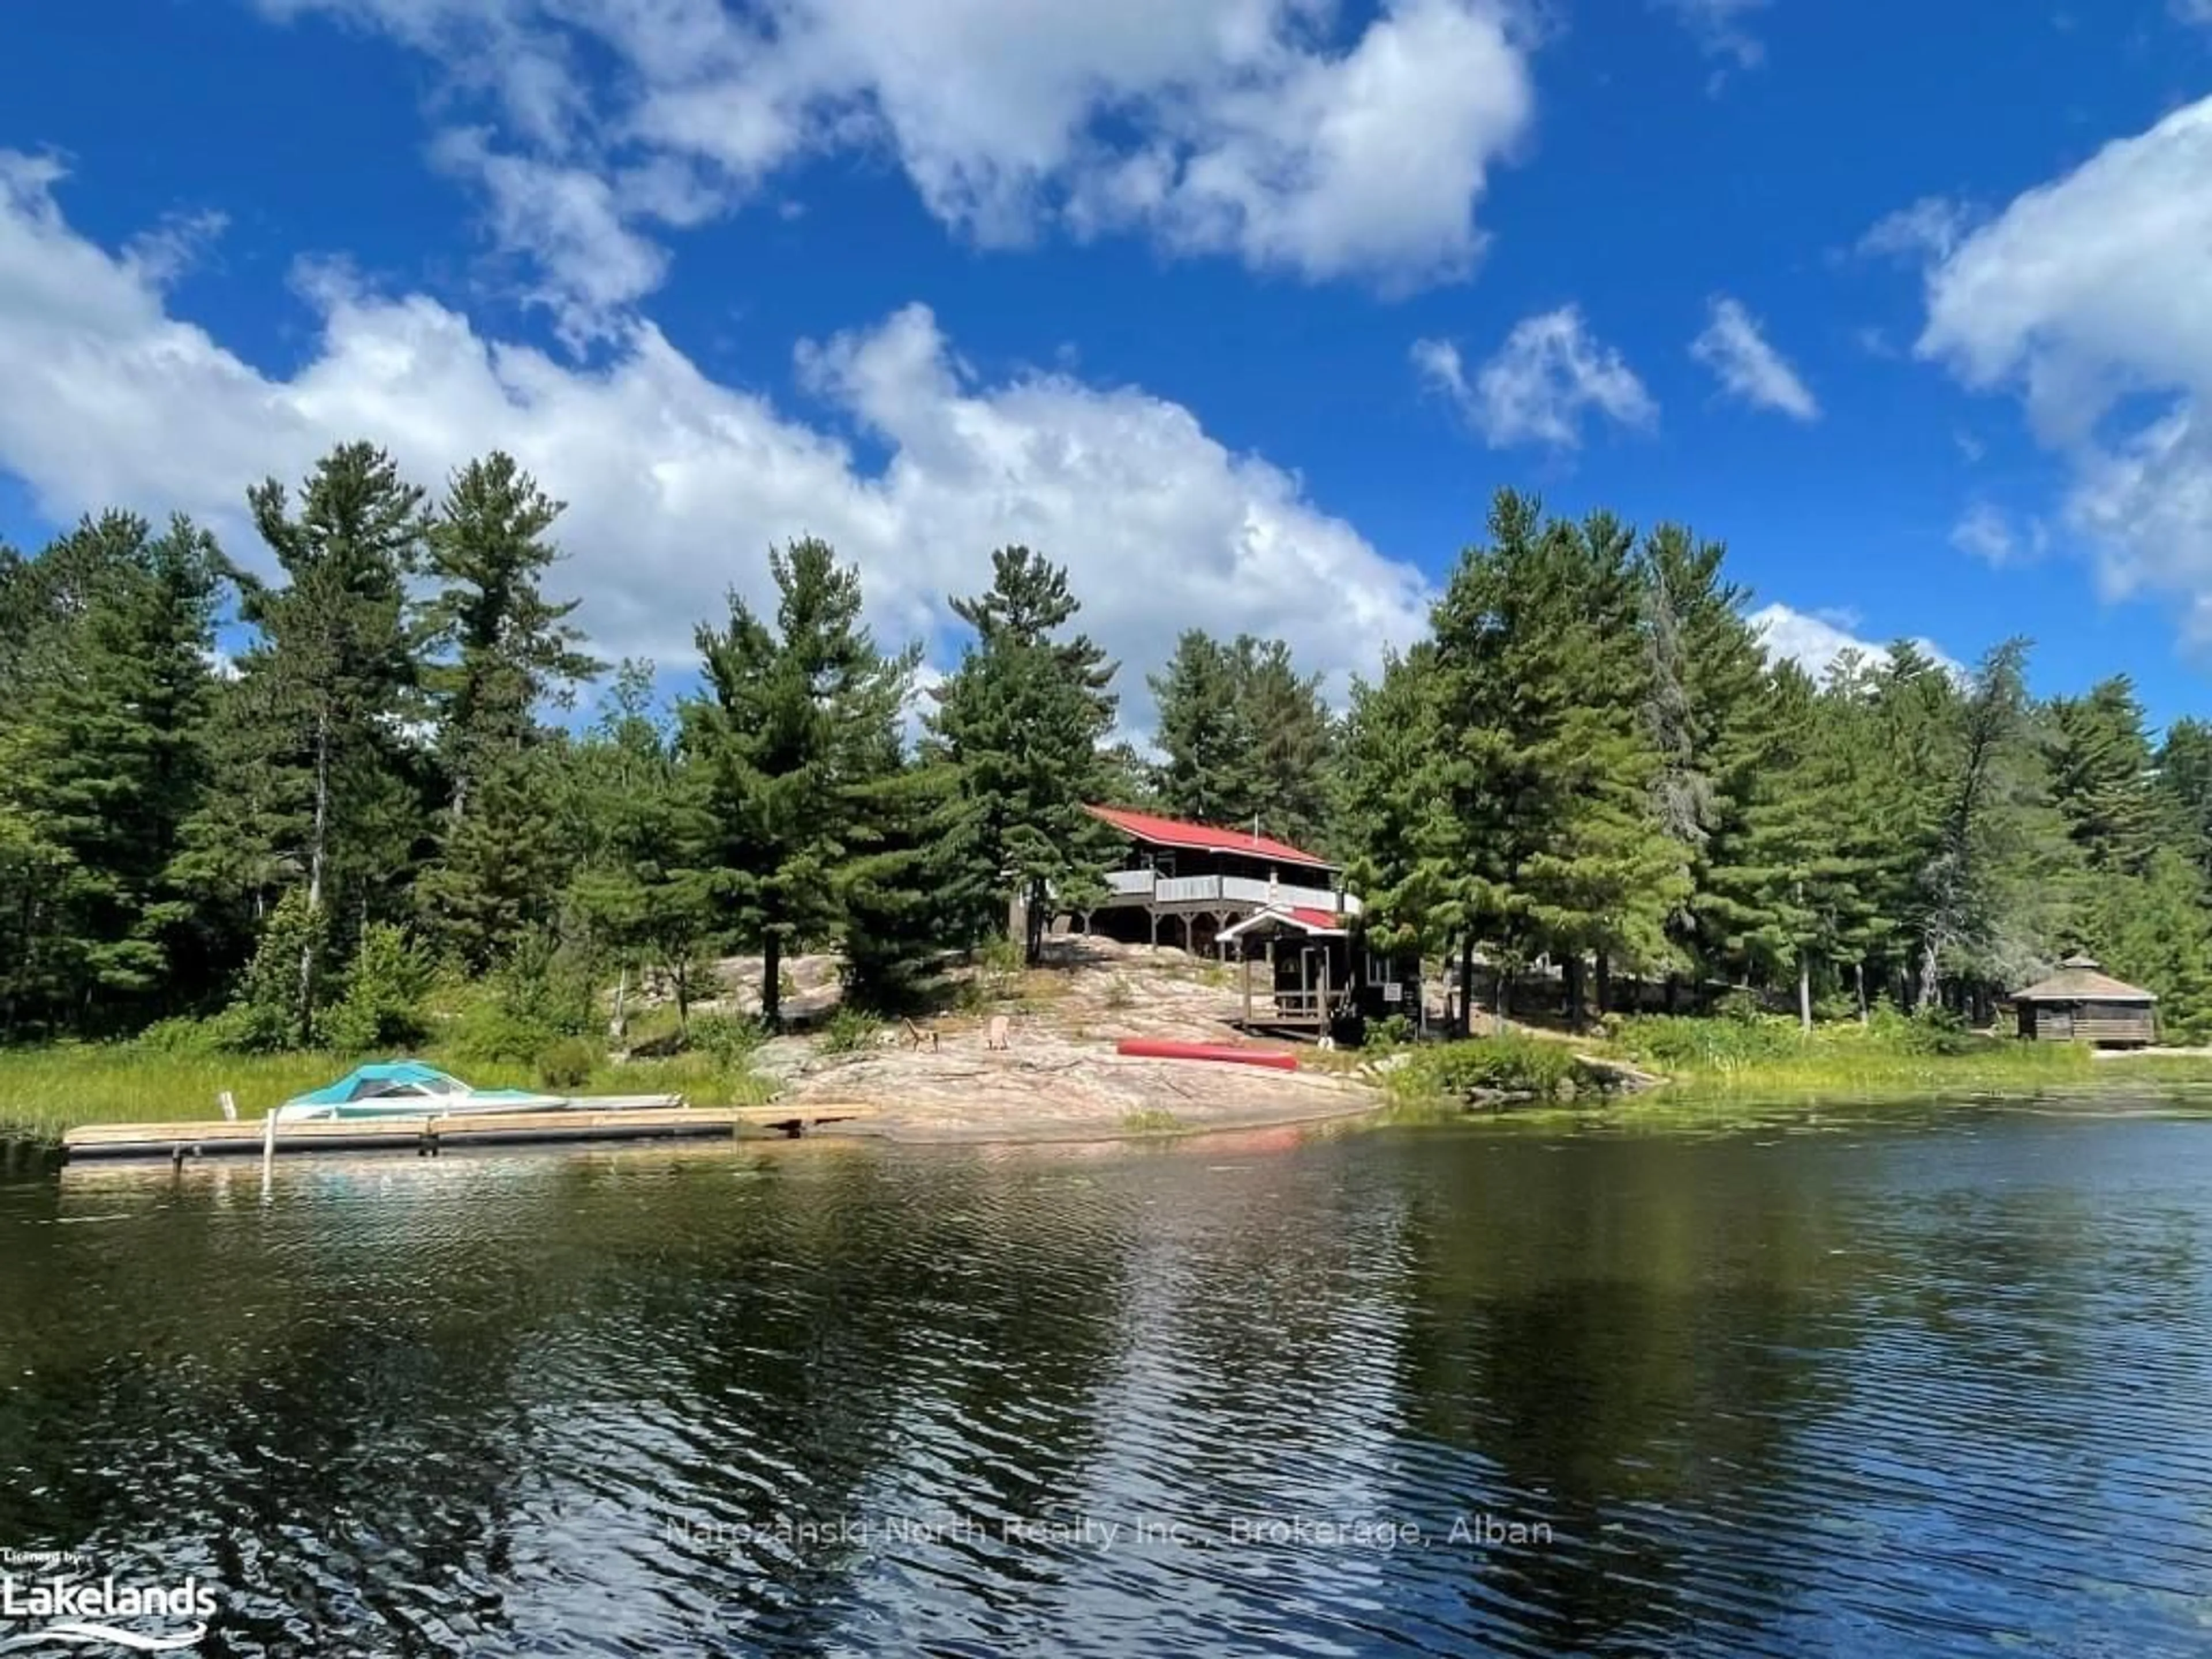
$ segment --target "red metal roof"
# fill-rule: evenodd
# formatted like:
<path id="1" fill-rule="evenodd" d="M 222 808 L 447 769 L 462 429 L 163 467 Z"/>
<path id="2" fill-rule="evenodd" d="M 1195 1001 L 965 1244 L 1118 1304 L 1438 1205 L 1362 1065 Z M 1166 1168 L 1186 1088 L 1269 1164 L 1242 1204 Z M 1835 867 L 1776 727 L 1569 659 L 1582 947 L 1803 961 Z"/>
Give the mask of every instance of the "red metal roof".
<path id="1" fill-rule="evenodd" d="M 1322 931 L 1341 932 L 1346 918 L 1334 912 L 1304 907 L 1291 907 L 1285 912 L 1291 919 L 1310 928 Z"/>
<path id="2" fill-rule="evenodd" d="M 1131 810 L 1093 805 L 1085 808 L 1094 816 L 1138 839 L 1158 845 L 1241 854 L 1281 863 L 1329 870 L 1338 867 L 1328 861 L 1279 841 L 1243 831 L 1188 823 Z"/>

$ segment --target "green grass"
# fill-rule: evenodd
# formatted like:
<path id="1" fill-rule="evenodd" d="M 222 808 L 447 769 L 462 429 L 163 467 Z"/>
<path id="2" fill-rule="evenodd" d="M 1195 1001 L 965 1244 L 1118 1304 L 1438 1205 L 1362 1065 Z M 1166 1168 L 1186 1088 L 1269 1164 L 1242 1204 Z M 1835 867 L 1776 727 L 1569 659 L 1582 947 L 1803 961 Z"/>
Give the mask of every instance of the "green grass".
<path id="1" fill-rule="evenodd" d="M 1773 1099 L 1890 1098 L 1961 1092 L 2025 1094 L 2087 1084 L 2172 1083 L 2212 1080 L 2212 1059 L 2192 1056 L 2121 1056 L 2100 1059 L 2085 1045 L 2033 1042 L 1971 1032 L 1941 1020 L 1910 1018 L 1886 1010 L 1864 1024 L 1854 1019 L 1819 1025 L 1808 1034 L 1789 1018 L 1637 1018 L 1623 1022 L 1613 1037 L 1613 1050 L 1671 1079 L 1668 1095 L 1727 1099 L 1760 1096 Z"/>
<path id="2" fill-rule="evenodd" d="M 1667 1077 L 1680 1087 L 1707 1094 L 1757 1093 L 1805 1097 L 1918 1093 L 1936 1090 L 2027 1089 L 2088 1080 L 2100 1063 L 2086 1047 L 2030 1042 L 1972 1033 L 1943 1023 L 1883 1013 L 1864 1025 L 1855 1020 L 1819 1025 L 1808 1033 L 1790 1019 L 1646 1018 L 1623 1021 L 1610 1046 L 1627 1058 Z"/>
<path id="3" fill-rule="evenodd" d="M 1935 1090 L 2005 1091 L 2088 1081 L 2102 1070 L 2086 1048 L 2009 1042 L 1975 1053 L 1914 1054 L 1838 1047 L 1756 1061 L 1696 1068 L 1669 1073 L 1675 1087 L 1707 1093 L 1833 1097 L 1924 1093 Z"/>
<path id="4" fill-rule="evenodd" d="M 1148 1108 L 1130 1110 L 1121 1118 L 1121 1127 L 1125 1133 L 1150 1134 L 1174 1133 L 1183 1127 L 1181 1120 L 1173 1113 L 1162 1109 Z"/>
<path id="5" fill-rule="evenodd" d="M 832 1014 L 823 1028 L 818 1045 L 820 1052 L 826 1054 L 847 1055 L 862 1054 L 876 1048 L 884 1028 L 881 1022 L 860 1011 L 842 1006 Z"/>
<path id="6" fill-rule="evenodd" d="M 1387 1073 L 1385 1088 L 1395 1104 L 1417 1109 L 1438 1102 L 1462 1103 L 1490 1094 L 1545 1100 L 1610 1091 L 1611 1079 L 1578 1060 L 1574 1045 L 1534 1037 L 1507 1034 L 1420 1047 L 1412 1050 L 1407 1060 Z"/>
<path id="7" fill-rule="evenodd" d="M 1790 1018 L 1648 1017 L 1621 1021 L 1610 1035 L 1576 1044 L 1510 1036 L 1419 1048 L 1385 1079 L 1392 1121 L 1418 1122 L 1457 1115 L 1468 1099 L 1487 1091 L 1534 1103 L 1585 1097 L 1601 1084 L 1575 1062 L 1576 1051 L 1626 1061 L 1667 1079 L 1662 1089 L 1613 1097 L 1623 1115 L 1656 1118 L 1676 1110 L 1701 1111 L 1701 1103 L 1880 1100 L 1966 1094 L 2033 1094 L 2085 1085 L 2173 1084 L 2212 1080 L 2212 1058 L 2175 1056 L 2097 1058 L 2087 1047 L 2032 1042 L 1969 1032 L 1943 1021 L 1915 1019 L 1889 1012 L 1864 1024 L 1854 1020 L 1820 1025 L 1808 1034 Z"/>
<path id="8" fill-rule="evenodd" d="M 233 1091 L 241 1117 L 256 1118 L 292 1096 L 332 1080 L 364 1059 L 390 1055 L 348 1056 L 310 1052 L 264 1056 L 174 1053 L 126 1043 L 67 1044 L 0 1050 L 0 1138 L 54 1142 L 70 1127 L 93 1123 L 203 1120 L 220 1117 L 219 1092 Z M 741 1105 L 766 1103 L 773 1086 L 736 1064 L 696 1054 L 617 1066 L 600 1060 L 578 1093 L 681 1093 L 696 1104 Z M 482 1087 L 542 1087 L 533 1063 L 460 1060 L 432 1049 L 417 1055 Z"/>

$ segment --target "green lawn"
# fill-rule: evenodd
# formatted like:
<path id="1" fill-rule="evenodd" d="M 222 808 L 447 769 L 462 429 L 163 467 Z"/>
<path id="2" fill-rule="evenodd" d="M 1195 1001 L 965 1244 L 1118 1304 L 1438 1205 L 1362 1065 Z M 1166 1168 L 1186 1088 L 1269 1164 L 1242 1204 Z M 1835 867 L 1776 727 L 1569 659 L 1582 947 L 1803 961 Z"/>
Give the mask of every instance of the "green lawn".
<path id="1" fill-rule="evenodd" d="M 241 1117 L 256 1118 L 292 1096 L 335 1079 L 367 1057 L 307 1053 L 260 1056 L 172 1053 L 130 1043 L 64 1044 L 0 1050 L 0 1138 L 57 1142 L 67 1128 L 90 1123 L 186 1121 L 220 1118 L 219 1093 L 232 1091 Z M 602 1061 L 580 1093 L 681 1093 L 696 1105 L 760 1104 L 769 1097 L 771 1085 L 738 1067 L 724 1067 L 705 1054 L 614 1066 Z M 542 1087 L 534 1068 L 527 1065 L 464 1060 L 430 1051 L 417 1055 L 481 1087 Z"/>

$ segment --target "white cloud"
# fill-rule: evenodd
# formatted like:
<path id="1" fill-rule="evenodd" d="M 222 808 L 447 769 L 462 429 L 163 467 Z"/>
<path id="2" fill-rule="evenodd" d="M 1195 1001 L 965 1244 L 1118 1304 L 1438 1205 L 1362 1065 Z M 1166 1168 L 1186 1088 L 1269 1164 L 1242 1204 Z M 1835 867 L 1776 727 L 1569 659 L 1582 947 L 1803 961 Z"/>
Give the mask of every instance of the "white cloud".
<path id="1" fill-rule="evenodd" d="M 1653 0 L 1659 8 L 1674 15 L 1695 39 L 1702 52 L 1743 69 L 1755 68 L 1765 59 L 1764 46 L 1745 27 L 1745 19 L 1765 9 L 1769 0 Z"/>
<path id="2" fill-rule="evenodd" d="M 2178 21 L 2191 25 L 2212 27 L 2212 0 L 2169 0 L 2169 10 Z"/>
<path id="3" fill-rule="evenodd" d="M 1796 371 L 1765 338 L 1756 320 L 1738 301 L 1722 295 L 1712 300 L 1709 324 L 1691 344 L 1692 356 L 1713 372 L 1728 392 L 1755 407 L 1777 410 L 1802 422 L 1816 420 L 1820 413 L 1816 400 Z"/>
<path id="4" fill-rule="evenodd" d="M 1567 448 L 1579 445 L 1584 415 L 1595 411 L 1628 427 L 1648 428 L 1656 420 L 1657 407 L 1621 355 L 1593 337 L 1578 307 L 1571 305 L 1527 318 L 1515 326 L 1498 352 L 1470 379 L 1457 346 L 1448 341 L 1424 338 L 1413 345 L 1411 357 L 1422 379 L 1452 399 L 1471 423 L 1493 447 L 1532 442 Z"/>
<path id="5" fill-rule="evenodd" d="M 2212 392 L 2212 291 L 2205 283 L 2205 250 L 2212 246 L 2212 99 L 2180 109 L 2143 134 L 2113 143 L 2068 174 L 2024 193 L 1931 270 L 1919 355 L 1942 363 L 1969 387 L 2016 392 L 2039 440 L 2069 461 L 2075 476 L 2065 513 L 2092 552 L 2106 594 L 2166 593 L 2183 603 L 2185 630 L 2198 643 L 2212 642 L 2212 434 L 2204 409 Z"/>
<path id="6" fill-rule="evenodd" d="M 775 173 L 823 153 L 876 148 L 895 157 L 933 214 L 979 242 L 1015 244 L 1060 226 L 1080 236 L 1139 230 L 1176 253 L 1225 254 L 1314 280 L 1354 276 L 1393 289 L 1464 274 L 1483 247 L 1474 216 L 1492 168 L 1513 155 L 1533 122 L 1534 98 L 1521 0 L 1387 0 L 1356 37 L 1340 38 L 1334 0 L 785 0 L 758 9 L 710 0 L 260 0 L 278 17 L 321 10 L 383 29 L 495 97 L 514 153 L 554 166 L 506 173 L 491 191 L 498 234 L 541 254 L 549 283 L 590 276 L 578 246 L 580 216 L 600 240 L 653 217 L 681 223 L 633 191 L 641 170 L 677 164 L 724 210 L 750 198 Z M 586 85 L 569 65 L 583 46 L 619 69 Z M 586 200 L 573 174 L 581 167 L 608 181 L 610 195 Z M 647 264 L 626 248 L 622 278 L 633 286 Z"/>
<path id="7" fill-rule="evenodd" d="M 1892 258 L 1909 264 L 1925 265 L 1948 258 L 1983 216 L 1975 208 L 1949 198 L 1929 195 L 1884 216 L 1862 235 L 1856 249 L 1862 256 Z"/>
<path id="8" fill-rule="evenodd" d="M 1974 501 L 1953 529 L 1950 538 L 1953 546 L 1998 568 L 2034 562 L 2042 556 L 2048 548 L 2048 527 L 2038 518 L 2016 524 L 2009 515 L 1986 501 Z"/>
<path id="9" fill-rule="evenodd" d="M 629 228 L 612 185 L 591 170 L 495 150 L 482 129 L 444 132 L 432 147 L 433 160 L 442 168 L 479 185 L 487 198 L 489 230 L 501 251 L 533 257 L 543 275 L 526 296 L 552 311 L 557 331 L 575 347 L 617 331 L 629 307 L 660 284 L 669 260 L 665 250 Z"/>
<path id="10" fill-rule="evenodd" d="M 1952 545 L 1999 568 L 2011 561 L 2014 550 L 2010 530 L 2002 514 L 1986 502 L 1977 502 L 1964 514 L 1951 533 Z"/>
<path id="11" fill-rule="evenodd" d="M 1747 620 L 1760 636 L 1771 659 L 1794 661 L 1818 681 L 1848 653 L 1873 660 L 1885 657 L 1887 647 L 1854 634 L 1822 613 L 1806 613 L 1775 601 L 1750 614 Z M 1910 641 L 1931 659 L 1954 672 L 1963 672 L 1960 665 L 1931 640 L 1920 636 Z"/>
<path id="12" fill-rule="evenodd" d="M 389 447 L 412 476 L 432 485 L 467 457 L 502 446 L 571 506 L 556 533 L 569 556 L 558 570 L 602 653 L 689 663 L 694 621 L 719 614 L 726 586 L 763 599 L 769 545 L 818 533 L 862 568 L 873 624 L 888 638 L 924 637 L 943 663 L 951 627 L 943 599 L 983 586 L 992 547 L 1021 540 L 1069 567 L 1088 627 L 1130 665 L 1120 682 L 1133 724 L 1146 717 L 1142 671 L 1164 660 L 1183 626 L 1279 635 L 1334 687 L 1420 630 L 1429 592 L 1417 570 L 1383 558 L 1350 526 L 1309 501 L 1296 478 L 1257 457 L 1224 448 L 1186 409 L 1133 388 L 1097 388 L 1061 374 L 1026 372 L 986 383 L 963 370 L 927 309 L 915 306 L 801 353 L 809 383 L 840 417 L 869 428 L 890 457 L 880 474 L 863 471 L 845 444 L 760 398 L 713 381 L 648 324 L 632 324 L 589 369 L 479 334 L 466 319 L 422 295 L 381 296 L 325 267 L 303 287 L 319 327 L 307 360 L 287 377 L 257 371 L 198 327 L 168 316 L 157 266 L 94 245 L 66 224 L 53 198 L 54 163 L 0 155 L 0 466 L 27 482 L 42 511 L 60 521 L 106 504 L 189 511 L 216 524 L 236 556 L 261 556 L 239 513 L 245 485 L 265 475 L 295 480 L 332 443 L 362 435 Z"/>

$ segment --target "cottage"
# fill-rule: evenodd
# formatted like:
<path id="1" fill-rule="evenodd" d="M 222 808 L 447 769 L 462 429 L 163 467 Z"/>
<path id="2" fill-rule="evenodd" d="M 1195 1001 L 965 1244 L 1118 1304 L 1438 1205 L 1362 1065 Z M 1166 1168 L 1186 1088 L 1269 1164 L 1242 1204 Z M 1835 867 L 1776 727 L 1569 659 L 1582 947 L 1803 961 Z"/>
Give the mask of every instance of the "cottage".
<path id="1" fill-rule="evenodd" d="M 1085 811 L 1121 834 L 1126 844 L 1126 854 L 1107 878 L 1108 895 L 1095 908 L 1070 918 L 1074 929 L 1134 943 L 1176 945 L 1194 953 L 1211 952 L 1225 927 L 1269 908 L 1313 912 L 1337 922 L 1359 915 L 1360 901 L 1343 890 L 1340 866 L 1271 837 L 1116 807 L 1093 805 Z"/>
<path id="2" fill-rule="evenodd" d="M 2144 1046 L 2156 1042 L 2154 994 L 2104 975 L 2098 962 L 2083 954 L 2068 957 L 2053 975 L 2013 994 L 2020 1037 L 2026 1040 L 2052 1042 L 2082 1041 L 2103 1046 Z"/>

